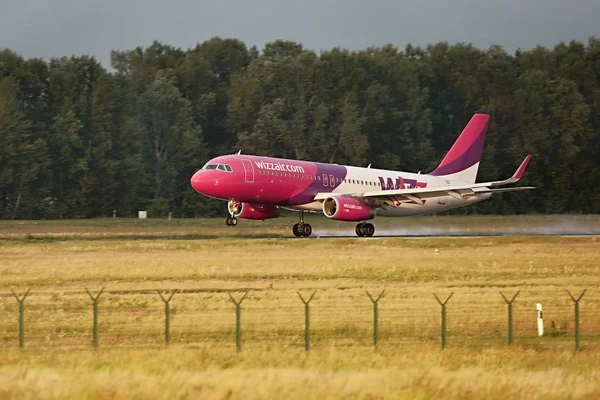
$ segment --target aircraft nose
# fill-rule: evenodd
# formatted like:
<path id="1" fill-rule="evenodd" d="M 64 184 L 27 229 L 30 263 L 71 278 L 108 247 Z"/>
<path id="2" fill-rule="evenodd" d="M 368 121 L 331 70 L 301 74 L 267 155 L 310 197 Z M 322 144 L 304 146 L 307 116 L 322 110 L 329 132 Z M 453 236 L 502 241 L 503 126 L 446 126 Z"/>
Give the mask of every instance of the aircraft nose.
<path id="1" fill-rule="evenodd" d="M 208 171 L 200 170 L 195 173 L 192 177 L 190 181 L 192 187 L 198 192 L 202 193 L 206 193 L 210 187 L 215 185 L 215 181 L 214 177 L 211 177 L 211 173 Z"/>

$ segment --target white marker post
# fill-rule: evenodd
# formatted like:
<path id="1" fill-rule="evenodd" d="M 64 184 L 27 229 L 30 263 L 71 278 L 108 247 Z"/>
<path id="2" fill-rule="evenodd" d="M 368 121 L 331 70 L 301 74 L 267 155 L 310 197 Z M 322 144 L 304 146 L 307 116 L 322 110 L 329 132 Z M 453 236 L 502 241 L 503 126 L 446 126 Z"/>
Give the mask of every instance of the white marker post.
<path id="1" fill-rule="evenodd" d="M 543 315 L 542 310 L 542 306 L 541 302 L 536 304 L 537 316 L 537 317 L 538 336 L 543 336 L 544 332 Z"/>
<path id="2" fill-rule="evenodd" d="M 147 217 L 147 211 L 138 211 L 138 218 L 141 219 L 146 219 Z"/>

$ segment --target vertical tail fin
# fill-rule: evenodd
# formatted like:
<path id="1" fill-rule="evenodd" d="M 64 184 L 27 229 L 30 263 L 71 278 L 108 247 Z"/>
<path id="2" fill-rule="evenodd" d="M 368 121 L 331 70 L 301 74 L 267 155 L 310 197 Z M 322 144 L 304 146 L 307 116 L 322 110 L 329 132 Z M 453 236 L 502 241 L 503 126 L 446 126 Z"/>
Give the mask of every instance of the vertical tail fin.
<path id="1" fill-rule="evenodd" d="M 430 175 L 438 176 L 442 176 L 450 180 L 461 181 L 471 183 L 475 182 L 481 156 L 486 133 L 490 116 L 486 114 L 475 114 L 464 129 L 442 161 L 438 166 Z"/>

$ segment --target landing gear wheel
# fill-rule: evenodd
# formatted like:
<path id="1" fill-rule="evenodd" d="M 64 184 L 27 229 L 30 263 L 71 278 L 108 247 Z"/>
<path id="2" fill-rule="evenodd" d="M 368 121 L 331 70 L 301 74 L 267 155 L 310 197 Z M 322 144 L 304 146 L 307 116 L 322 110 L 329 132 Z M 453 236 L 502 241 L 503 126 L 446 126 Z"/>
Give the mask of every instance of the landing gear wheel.
<path id="1" fill-rule="evenodd" d="M 356 225 L 355 231 L 357 235 L 357 236 L 362 237 L 366 236 L 367 237 L 371 237 L 374 235 L 375 229 L 374 225 L 369 223 L 361 223 Z"/>
<path id="2" fill-rule="evenodd" d="M 226 225 L 229 226 L 236 226 L 238 222 L 237 218 L 233 217 L 228 217 L 226 220 Z"/>
<path id="3" fill-rule="evenodd" d="M 364 236 L 364 228 L 363 224 L 357 224 L 356 228 L 355 229 L 356 234 L 360 237 Z"/>
<path id="4" fill-rule="evenodd" d="M 300 228 L 300 231 L 303 237 L 308 237 L 310 236 L 312 232 L 312 228 L 311 225 L 307 224 L 303 224 Z"/>
<path id="5" fill-rule="evenodd" d="M 295 237 L 301 237 L 302 235 L 301 231 L 300 230 L 300 224 L 298 223 L 294 225 L 293 226 L 292 231 Z"/>
<path id="6" fill-rule="evenodd" d="M 304 223 L 303 215 L 303 211 L 299 211 L 299 223 L 297 223 L 292 227 L 292 231 L 295 237 L 307 237 L 311 235 L 312 231 L 312 227 L 308 224 Z"/>

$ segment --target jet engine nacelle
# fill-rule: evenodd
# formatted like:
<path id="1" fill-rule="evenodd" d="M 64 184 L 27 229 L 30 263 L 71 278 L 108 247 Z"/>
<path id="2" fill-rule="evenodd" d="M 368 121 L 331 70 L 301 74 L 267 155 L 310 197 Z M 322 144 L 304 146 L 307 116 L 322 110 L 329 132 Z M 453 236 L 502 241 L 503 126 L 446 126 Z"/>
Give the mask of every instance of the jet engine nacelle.
<path id="1" fill-rule="evenodd" d="M 339 196 L 333 196 L 326 199 L 323 203 L 323 211 L 324 215 L 331 219 L 345 221 L 352 221 L 357 222 L 371 219 L 375 217 L 375 212 L 374 208 L 365 202 L 354 198 Z"/>
<path id="2" fill-rule="evenodd" d="M 262 220 L 274 218 L 279 217 L 279 211 L 276 206 L 270 205 L 266 205 L 246 203 L 239 203 L 231 200 L 228 204 L 228 208 L 230 212 L 235 217 L 243 219 L 256 220 Z"/>

